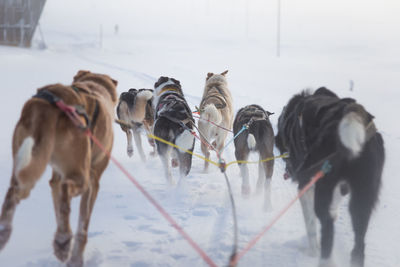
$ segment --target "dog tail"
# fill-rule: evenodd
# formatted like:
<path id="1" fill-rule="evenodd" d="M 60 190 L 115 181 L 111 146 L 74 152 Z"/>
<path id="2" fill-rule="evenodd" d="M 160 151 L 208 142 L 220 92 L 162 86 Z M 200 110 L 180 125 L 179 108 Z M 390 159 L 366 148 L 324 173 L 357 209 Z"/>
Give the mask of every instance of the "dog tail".
<path id="1" fill-rule="evenodd" d="M 209 104 L 204 107 L 204 111 L 202 112 L 202 116 L 204 113 L 204 118 L 213 122 L 213 123 L 220 124 L 222 121 L 222 116 L 221 114 L 215 106 L 214 104 Z"/>
<path id="2" fill-rule="evenodd" d="M 253 134 L 249 133 L 247 139 L 248 148 L 251 150 L 254 150 L 256 147 L 256 140 Z"/>
<path id="3" fill-rule="evenodd" d="M 366 130 L 363 121 L 362 117 L 355 112 L 348 112 L 342 119 L 339 124 L 338 129 L 340 141 L 343 145 L 343 146 L 349 150 L 353 158 L 358 157 L 361 152 L 366 141 Z"/>
<path id="4" fill-rule="evenodd" d="M 56 127 L 60 112 L 56 110 L 49 104 L 44 104 L 36 100 L 30 100 L 25 105 L 22 111 L 21 118 L 16 126 L 13 137 L 13 162 L 14 160 L 13 171 L 14 175 L 20 180 L 21 186 L 28 181 L 35 181 L 40 178 L 45 169 L 46 166 L 50 160 L 51 154 L 55 145 L 55 139 Z"/>
<path id="5" fill-rule="evenodd" d="M 30 164 L 32 157 L 32 150 L 35 143 L 34 139 L 30 136 L 29 136 L 24 139 L 24 140 L 19 148 L 15 158 L 15 171 L 17 175 L 19 172 Z"/>
<path id="6" fill-rule="evenodd" d="M 140 123 L 144 120 L 146 112 L 146 107 L 147 101 L 151 99 L 153 95 L 152 91 L 148 90 L 143 90 L 138 92 L 135 100 L 135 104 L 132 113 L 132 121 Z"/>

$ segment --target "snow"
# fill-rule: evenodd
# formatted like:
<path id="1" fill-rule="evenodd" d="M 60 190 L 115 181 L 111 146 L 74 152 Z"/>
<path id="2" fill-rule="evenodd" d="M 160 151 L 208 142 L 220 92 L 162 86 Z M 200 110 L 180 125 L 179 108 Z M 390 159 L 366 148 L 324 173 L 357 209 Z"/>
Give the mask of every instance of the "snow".
<path id="1" fill-rule="evenodd" d="M 118 92 L 126 91 L 130 88 L 152 88 L 158 76 L 170 76 L 180 80 L 186 97 L 192 109 L 200 103 L 207 72 L 229 71 L 227 77 L 236 110 L 248 104 L 258 104 L 275 114 L 270 117 L 275 130 L 280 111 L 291 96 L 303 89 L 326 86 L 342 97 L 354 97 L 376 117 L 375 122 L 385 141 L 386 157 L 380 200 L 371 219 L 366 241 L 366 267 L 400 267 L 400 233 L 398 225 L 400 218 L 400 182 L 398 178 L 398 155 L 400 151 L 400 130 L 396 118 L 400 111 L 399 101 L 400 97 L 400 35 L 398 31 L 400 4 L 395 0 L 282 1 L 282 36 L 281 58 L 276 58 L 276 1 L 249 0 L 247 20 L 244 0 L 151 0 L 147 1 L 107 0 L 48 0 L 40 22 L 48 49 L 39 50 L 40 35 L 35 36 L 35 46 L 31 49 L 0 47 L 0 67 L 3 95 L 1 102 L 0 165 L 3 175 L 0 181 L 0 200 L 5 199 L 12 167 L 11 146 L 12 134 L 24 102 L 32 96 L 37 88 L 52 83 L 70 84 L 77 70 L 84 69 L 107 74 L 119 81 Z M 89 239 L 85 254 L 85 266 L 207 266 L 204 261 L 114 165 L 110 163 L 102 177 L 100 190 L 89 228 Z M 127 156 L 125 135 L 116 124 L 113 154 L 215 262 L 219 266 L 227 265 L 232 248 L 233 226 L 230 204 L 224 177 L 214 165 L 208 173 L 203 173 L 203 161 L 195 156 L 191 171 L 185 180 L 177 186 L 169 186 L 165 180 L 160 159 L 149 157 L 143 164 L 135 148 L 132 159 Z M 64 266 L 53 256 L 52 241 L 56 227 L 49 184 L 50 172 L 49 167 L 28 198 L 21 202 L 16 211 L 11 238 L 0 254 L 0 266 Z M 317 266 L 319 259 L 306 255 L 307 239 L 300 206 L 298 202 L 239 262 L 239 266 Z M 236 165 L 227 169 L 237 207 L 239 235 L 239 250 L 244 248 L 296 194 L 296 185 L 283 179 L 284 164 L 279 158 L 275 163 L 271 190 L 273 211 L 263 212 L 263 196 L 254 194 L 257 175 L 257 165 L 249 165 L 252 195 L 248 200 L 241 197 L 241 179 Z M 347 199 L 340 205 L 336 228 L 333 257 L 338 266 L 348 266 L 353 240 L 353 233 L 347 210 Z M 72 204 L 71 223 L 76 230 L 79 201 L 75 199 Z M 234 148 L 230 145 L 223 154 L 227 162 L 234 160 Z M 148 155 L 152 149 L 143 137 L 144 150 Z M 195 141 L 195 152 L 201 154 L 199 142 Z M 173 169 L 174 178 L 179 179 L 178 169 Z"/>

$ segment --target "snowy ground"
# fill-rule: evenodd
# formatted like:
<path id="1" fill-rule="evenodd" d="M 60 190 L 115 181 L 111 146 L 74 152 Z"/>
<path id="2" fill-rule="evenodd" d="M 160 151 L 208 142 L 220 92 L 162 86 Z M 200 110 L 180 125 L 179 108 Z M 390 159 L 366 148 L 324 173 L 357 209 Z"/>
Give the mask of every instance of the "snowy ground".
<path id="1" fill-rule="evenodd" d="M 385 139 L 386 159 L 380 201 L 372 217 L 366 241 L 366 267 L 400 267 L 400 229 L 400 203 L 398 171 L 398 154 L 400 150 L 400 127 L 395 116 L 400 113 L 400 63 L 399 4 L 393 0 L 320 1 L 314 0 L 282 1 L 282 44 L 281 57 L 277 59 L 275 49 L 276 4 L 258 0 L 250 1 L 247 11 L 245 0 L 174 0 L 130 1 L 126 0 L 110 1 L 48 0 L 40 23 L 48 48 L 44 50 L 0 47 L 0 67 L 3 95 L 0 106 L 2 131 L 0 135 L 0 169 L 4 175 L 0 182 L 0 201 L 5 197 L 11 171 L 11 137 L 23 103 L 32 96 L 38 87 L 57 82 L 69 84 L 79 68 L 108 74 L 119 81 L 118 92 L 133 88 L 151 87 L 160 75 L 173 76 L 181 82 L 191 108 L 199 104 L 207 72 L 221 72 L 229 68 L 228 78 L 236 109 L 254 102 L 277 114 L 271 117 L 274 128 L 281 109 L 292 95 L 304 88 L 329 87 L 341 96 L 354 97 L 376 116 L 375 123 Z M 99 196 L 93 213 L 85 256 L 85 266 L 207 266 L 199 256 L 111 162 L 102 179 Z M 150 158 L 143 164 L 136 153 L 132 158 L 127 157 L 125 135 L 116 124 L 113 154 L 160 203 L 213 260 L 220 266 L 227 265 L 231 250 L 233 236 L 231 212 L 225 181 L 217 167 L 206 174 L 202 172 L 203 162 L 194 157 L 192 171 L 180 188 L 166 185 L 159 158 Z M 52 238 L 55 231 L 55 221 L 48 182 L 50 174 L 48 169 L 29 197 L 18 206 L 14 222 L 14 230 L 8 245 L 0 254 L 0 266 L 62 266 L 52 254 Z M 304 253 L 307 243 L 300 206 L 296 204 L 240 262 L 238 266 L 317 266 L 318 260 Z M 240 194 L 241 181 L 237 165 L 226 170 L 232 185 L 238 213 L 239 249 L 243 248 L 296 194 L 296 186 L 283 178 L 283 162 L 276 160 L 272 186 L 273 212 L 262 212 L 262 197 L 253 195 L 250 199 L 243 199 Z M 353 237 L 345 200 L 336 225 L 334 258 L 338 266 L 348 266 Z M 74 200 L 72 211 L 73 230 L 76 228 L 78 200 Z M 234 160 L 233 146 L 224 153 L 227 161 Z M 254 191 L 257 170 L 253 164 L 250 169 Z M 351 80 L 355 83 L 353 91 L 349 91 Z M 149 144 L 144 143 L 146 153 L 150 152 Z M 194 152 L 201 153 L 198 142 Z M 41 39 L 36 35 L 35 48 Z M 114 34 L 117 23 L 120 31 Z M 100 39 L 100 27 L 104 35 Z"/>

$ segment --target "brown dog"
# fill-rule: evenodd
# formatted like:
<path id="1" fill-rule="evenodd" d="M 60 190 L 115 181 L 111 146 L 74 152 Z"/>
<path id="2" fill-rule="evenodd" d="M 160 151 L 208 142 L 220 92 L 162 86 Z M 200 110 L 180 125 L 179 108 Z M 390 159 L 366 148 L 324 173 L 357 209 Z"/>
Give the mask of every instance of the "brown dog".
<path id="1" fill-rule="evenodd" d="M 68 105 L 81 106 L 87 115 L 85 120 L 82 116 L 82 120 L 102 144 L 109 153 L 112 149 L 113 139 L 112 127 L 114 110 L 117 100 L 116 88 L 117 82 L 106 75 L 96 74 L 85 71 L 79 71 L 70 87 L 59 84 L 50 85 L 37 90 L 38 94 L 26 102 L 14 132 L 12 144 L 13 166 L 10 186 L 3 205 L 0 220 L 0 250 L 4 247 L 10 236 L 12 228 L 12 221 L 15 210 L 20 201 L 28 197 L 31 190 L 44 172 L 47 164 L 51 165 L 53 169 L 52 178 L 50 182 L 54 204 L 57 226 L 53 244 L 55 256 L 62 261 L 66 261 L 69 257 L 68 266 L 82 266 L 84 249 L 87 241 L 88 225 L 93 207 L 99 188 L 99 180 L 109 161 L 108 157 L 69 119 L 66 114 L 53 104 L 54 97 L 61 99 Z M 82 194 L 80 206 L 78 229 L 75 235 L 74 245 L 70 256 L 72 233 L 69 222 L 71 198 Z"/>

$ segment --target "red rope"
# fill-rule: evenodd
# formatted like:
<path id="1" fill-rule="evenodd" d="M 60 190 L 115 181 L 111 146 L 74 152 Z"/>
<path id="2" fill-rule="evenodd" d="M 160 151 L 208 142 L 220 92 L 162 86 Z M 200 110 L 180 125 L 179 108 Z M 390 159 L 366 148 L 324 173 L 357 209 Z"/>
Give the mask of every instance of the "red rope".
<path id="1" fill-rule="evenodd" d="M 196 133 L 197 132 L 191 131 L 191 134 L 196 138 L 202 143 L 204 144 L 210 149 L 214 151 L 215 151 L 216 154 L 219 159 L 221 158 L 220 155 L 219 151 L 211 144 L 204 138 L 199 137 Z M 203 135 L 200 133 L 199 131 L 200 135 Z"/>
<path id="2" fill-rule="evenodd" d="M 185 238 L 188 242 L 200 255 L 209 266 L 217 267 L 217 266 L 208 256 L 191 238 L 175 221 L 157 202 L 135 179 L 104 147 L 96 137 L 92 134 L 90 130 L 86 130 L 85 133 L 88 137 L 92 139 L 93 141 L 114 163 L 128 178 L 139 190 L 156 208 L 167 221 Z"/>
<path id="3" fill-rule="evenodd" d="M 202 118 L 199 116 L 192 116 L 199 119 L 204 120 L 211 123 L 212 124 L 220 128 L 230 132 L 233 133 L 233 131 L 217 124 L 216 123 L 211 121 L 207 119 Z"/>
<path id="4" fill-rule="evenodd" d="M 85 127 L 82 123 L 80 119 L 80 117 L 76 112 L 76 108 L 73 106 L 72 106 L 65 104 L 62 100 L 58 100 L 60 101 L 55 102 L 56 106 L 66 114 L 77 127 L 83 128 Z"/>
<path id="5" fill-rule="evenodd" d="M 250 241 L 246 247 L 232 259 L 229 266 L 235 266 L 240 259 L 242 257 L 251 249 L 268 230 L 287 212 L 301 196 L 303 196 L 310 188 L 313 185 L 326 174 L 322 170 L 318 172 L 317 172 L 310 181 L 299 193 L 276 217 L 271 221 L 271 223 L 266 226 L 254 239 Z"/>
<path id="6" fill-rule="evenodd" d="M 109 158 L 128 178 L 138 189 L 156 208 L 167 221 L 174 227 L 201 256 L 206 263 L 210 266 L 216 267 L 217 266 L 211 259 L 175 221 L 162 207 L 136 180 L 104 147 L 101 143 L 92 133 L 89 129 L 85 129 L 85 133 Z M 240 253 L 234 255 L 230 261 L 229 266 L 235 266 L 238 262 L 259 240 L 263 236 L 294 204 L 297 200 L 309 190 L 309 188 L 325 175 L 324 169 L 318 172 L 317 172 L 311 180 L 287 206 L 272 220 L 270 224 L 265 227 Z M 65 104 L 61 100 L 55 104 L 67 114 L 70 119 L 79 127 L 84 127 L 83 123 L 80 120 L 75 108 Z M 195 132 L 191 133 L 203 142 L 203 140 L 197 136 Z M 214 147 L 214 151 L 219 155 L 218 151 Z M 213 147 L 209 144 L 204 142 L 207 145 Z"/>

